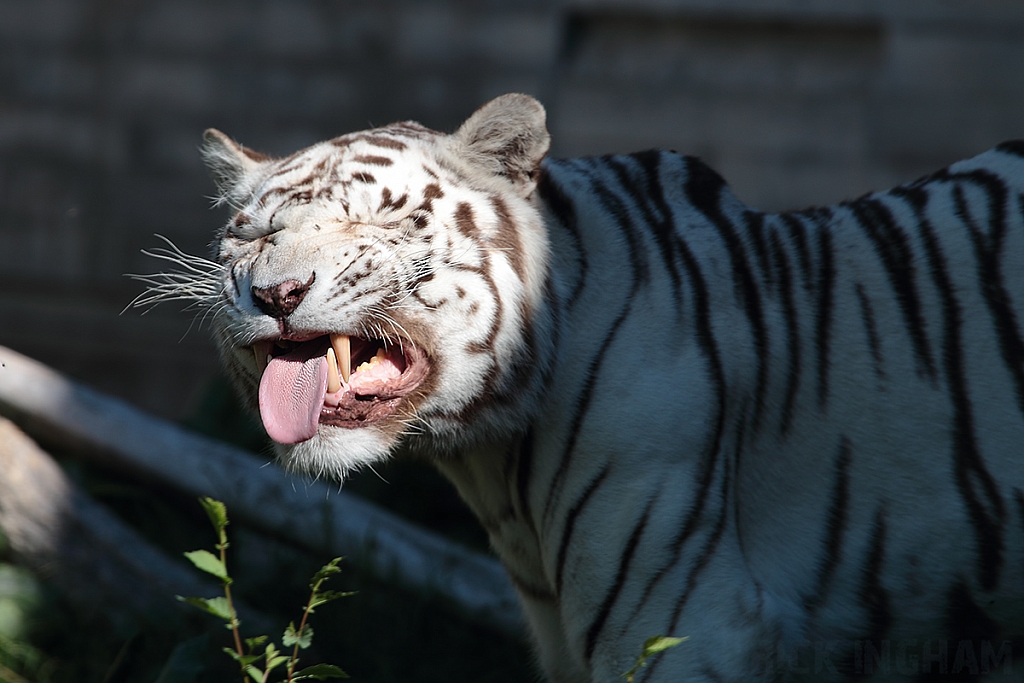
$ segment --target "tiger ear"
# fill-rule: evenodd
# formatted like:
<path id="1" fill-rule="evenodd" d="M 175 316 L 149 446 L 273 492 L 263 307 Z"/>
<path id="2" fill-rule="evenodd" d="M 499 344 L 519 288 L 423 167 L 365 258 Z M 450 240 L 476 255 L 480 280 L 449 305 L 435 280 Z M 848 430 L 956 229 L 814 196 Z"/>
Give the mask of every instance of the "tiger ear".
<path id="1" fill-rule="evenodd" d="M 223 133 L 213 128 L 204 131 L 201 151 L 203 159 L 221 195 L 226 196 L 234 193 L 244 178 L 255 171 L 267 161 L 268 157 L 236 143 Z"/>
<path id="2" fill-rule="evenodd" d="M 460 146 L 459 153 L 465 160 L 494 174 L 502 176 L 514 184 L 523 197 L 530 195 L 536 184 L 535 180 L 539 165 L 549 148 L 550 137 L 545 124 L 546 115 L 543 106 L 535 99 L 527 95 L 513 93 L 498 97 L 483 105 L 466 120 L 453 136 Z"/>

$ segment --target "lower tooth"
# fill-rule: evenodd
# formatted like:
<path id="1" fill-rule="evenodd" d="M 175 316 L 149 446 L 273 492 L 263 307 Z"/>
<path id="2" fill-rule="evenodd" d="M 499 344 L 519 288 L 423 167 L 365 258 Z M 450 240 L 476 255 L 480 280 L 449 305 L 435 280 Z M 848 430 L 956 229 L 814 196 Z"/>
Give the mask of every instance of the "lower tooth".
<path id="1" fill-rule="evenodd" d="M 341 390 L 342 386 L 339 375 L 336 355 L 332 347 L 327 349 L 327 366 L 328 376 L 327 393 L 334 394 Z"/>

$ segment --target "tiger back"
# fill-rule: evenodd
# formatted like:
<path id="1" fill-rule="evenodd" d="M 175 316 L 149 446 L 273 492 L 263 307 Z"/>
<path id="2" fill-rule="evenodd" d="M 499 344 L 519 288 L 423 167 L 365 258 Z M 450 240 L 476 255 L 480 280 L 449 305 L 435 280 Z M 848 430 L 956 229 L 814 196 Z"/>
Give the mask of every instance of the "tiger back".
<path id="1" fill-rule="evenodd" d="M 204 155 L 234 215 L 218 237 L 216 264 L 191 291 L 203 292 L 226 366 L 290 467 L 337 477 L 386 457 L 400 443 L 429 454 L 478 516 L 519 593 L 541 667 L 552 682 L 617 681 L 652 634 L 689 637 L 639 671 L 637 681 L 828 681 L 875 673 L 876 680 L 907 681 L 988 673 L 992 680 L 1012 680 L 1012 654 L 1024 652 L 1024 258 L 1024 143 L 1009 143 L 908 185 L 825 208 L 769 215 L 742 205 L 716 173 L 694 158 L 664 152 L 565 160 L 548 159 L 543 107 L 530 97 L 508 94 L 485 105 L 449 136 L 407 122 L 339 138 L 272 160 L 209 131 Z"/>

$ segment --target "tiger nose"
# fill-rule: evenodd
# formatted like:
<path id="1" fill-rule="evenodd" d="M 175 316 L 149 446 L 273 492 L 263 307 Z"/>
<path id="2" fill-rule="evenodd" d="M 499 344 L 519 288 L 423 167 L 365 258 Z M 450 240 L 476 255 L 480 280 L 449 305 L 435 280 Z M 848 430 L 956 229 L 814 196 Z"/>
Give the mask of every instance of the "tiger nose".
<path id="1" fill-rule="evenodd" d="M 287 280 L 278 284 L 265 287 L 251 287 L 251 292 L 254 302 L 258 309 L 268 316 L 281 319 L 291 314 L 302 302 L 315 279 L 314 272 L 306 283 L 293 279 Z"/>

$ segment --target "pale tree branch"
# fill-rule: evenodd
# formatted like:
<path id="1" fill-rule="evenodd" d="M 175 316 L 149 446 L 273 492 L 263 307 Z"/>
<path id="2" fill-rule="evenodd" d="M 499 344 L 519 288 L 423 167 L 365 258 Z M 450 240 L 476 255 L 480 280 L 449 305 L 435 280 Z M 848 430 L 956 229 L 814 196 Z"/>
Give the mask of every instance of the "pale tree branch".
<path id="1" fill-rule="evenodd" d="M 467 549 L 322 482 L 313 482 L 289 475 L 239 449 L 200 436 L 77 383 L 39 363 L 0 346 L 0 414 L 7 416 L 47 447 L 61 449 L 105 467 L 154 481 L 191 495 L 213 497 L 227 504 L 231 517 L 273 537 L 284 539 L 322 555 L 342 555 L 378 576 L 417 591 L 446 598 L 468 616 L 504 632 L 522 637 L 523 628 L 516 595 L 501 565 L 495 559 Z"/>
<path id="2" fill-rule="evenodd" d="M 219 586 L 200 578 L 182 563 L 173 562 L 130 527 L 78 489 L 53 459 L 10 421 L 0 418 L 0 527 L 16 560 L 53 585 L 87 617 L 102 616 L 116 623 L 146 624 L 172 628 L 180 627 L 187 612 L 175 599 L 175 594 L 213 596 L 219 592 Z"/>

